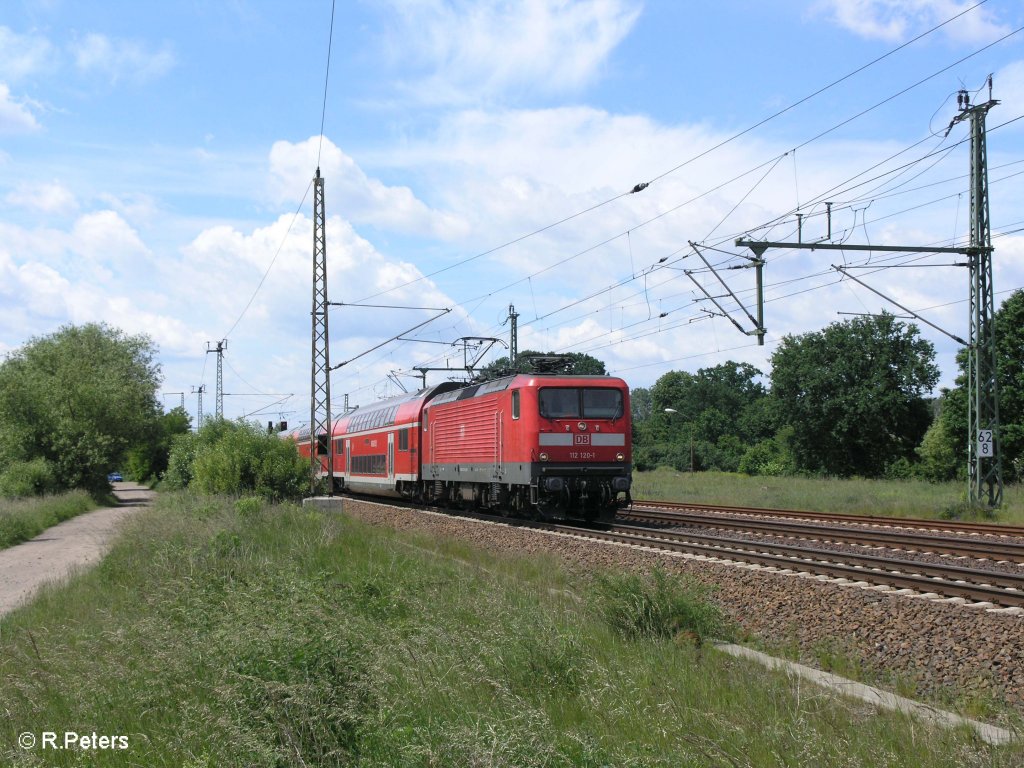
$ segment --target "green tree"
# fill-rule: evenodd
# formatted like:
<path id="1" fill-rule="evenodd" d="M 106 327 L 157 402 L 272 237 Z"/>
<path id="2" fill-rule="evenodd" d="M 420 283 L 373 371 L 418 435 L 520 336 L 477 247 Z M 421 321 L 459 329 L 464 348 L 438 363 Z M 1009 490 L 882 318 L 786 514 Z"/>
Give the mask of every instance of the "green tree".
<path id="1" fill-rule="evenodd" d="M 698 370 L 696 374 L 673 370 L 660 377 L 649 392 L 645 417 L 637 420 L 634 429 L 639 464 L 643 467 L 665 463 L 681 470 L 690 468 L 735 471 L 750 442 L 766 437 L 772 430 L 766 407 L 766 390 L 758 380 L 762 372 L 748 364 L 729 361 L 716 366 Z"/>
<path id="2" fill-rule="evenodd" d="M 0 466 L 41 459 L 49 464 L 60 487 L 74 487 L 96 492 L 107 490 L 106 474 L 120 465 L 129 451 L 150 433 L 160 411 L 155 394 L 160 383 L 159 365 L 154 361 L 156 350 L 152 341 L 144 335 L 129 336 L 102 323 L 64 327 L 52 335 L 35 338 L 0 364 Z"/>
<path id="3" fill-rule="evenodd" d="M 1019 481 L 1024 479 L 1024 290 L 1017 290 L 1000 307 L 994 315 L 998 386 L 1001 427 L 1000 434 L 1000 446 L 1003 453 L 1003 464 L 1005 476 L 1008 481 Z"/>
<path id="4" fill-rule="evenodd" d="M 997 382 L 999 395 L 1000 441 L 1004 479 L 1008 482 L 1024 480 L 1024 290 L 1018 290 L 1005 300 L 993 317 L 995 335 Z M 946 393 L 942 401 L 942 436 L 946 444 L 942 453 L 955 455 L 958 475 L 965 475 L 967 459 L 967 354 L 962 350 L 957 357 L 960 372 L 954 388 Z"/>
<path id="5" fill-rule="evenodd" d="M 800 469 L 842 476 L 880 477 L 894 461 L 914 458 L 914 448 L 919 444 L 932 418 L 925 395 L 936 385 L 939 376 L 933 344 L 920 338 L 917 327 L 897 321 L 894 316 L 885 313 L 876 317 L 857 318 L 829 325 L 820 332 L 784 337 L 772 358 L 771 397 L 779 423 L 793 427 L 791 442 L 794 457 Z"/>
<path id="6" fill-rule="evenodd" d="M 191 432 L 191 418 L 185 409 L 179 406 L 161 415 L 151 423 L 147 434 L 140 436 L 143 440 L 128 452 L 124 468 L 126 474 L 129 478 L 141 482 L 162 477 L 167 468 L 172 441 L 174 436 Z"/>
<path id="7" fill-rule="evenodd" d="M 632 420 L 634 424 L 640 423 L 648 419 L 652 416 L 654 407 L 653 400 L 650 389 L 641 387 L 631 389 L 630 395 Z"/>

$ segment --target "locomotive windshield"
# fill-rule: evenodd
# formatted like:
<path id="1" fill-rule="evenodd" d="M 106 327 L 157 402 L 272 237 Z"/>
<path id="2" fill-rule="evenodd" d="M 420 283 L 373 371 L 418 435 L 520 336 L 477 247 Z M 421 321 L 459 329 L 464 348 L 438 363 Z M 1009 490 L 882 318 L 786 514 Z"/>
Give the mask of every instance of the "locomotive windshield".
<path id="1" fill-rule="evenodd" d="M 550 419 L 573 418 L 600 419 L 617 419 L 623 415 L 623 398 L 621 390 L 608 388 L 548 388 L 539 389 L 539 408 L 541 417 Z"/>

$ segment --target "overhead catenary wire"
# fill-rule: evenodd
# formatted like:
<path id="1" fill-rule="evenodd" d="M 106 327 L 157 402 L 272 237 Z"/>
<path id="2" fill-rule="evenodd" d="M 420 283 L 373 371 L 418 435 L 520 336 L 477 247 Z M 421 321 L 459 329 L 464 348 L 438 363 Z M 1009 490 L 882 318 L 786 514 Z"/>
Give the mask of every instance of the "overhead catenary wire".
<path id="1" fill-rule="evenodd" d="M 525 277 L 507 284 L 468 301 L 482 300 L 522 283 L 594 250 L 613 241 L 619 237 L 649 224 L 736 181 L 766 166 L 775 166 L 788 153 L 783 153 L 764 162 L 716 186 L 633 226 L 629 229 L 607 238 L 596 244 L 575 253 Z M 925 137 L 874 165 L 851 178 L 816 196 L 813 202 L 819 202 L 827 197 L 841 193 L 845 185 L 873 169 L 878 168 L 898 156 L 928 140 L 931 137 Z M 846 186 L 847 191 L 876 181 L 897 172 L 914 166 L 928 158 L 935 156 L 939 151 L 932 151 L 902 166 L 884 172 L 853 186 Z M 1019 116 L 990 129 L 990 132 L 1014 122 L 1024 116 Z M 947 153 L 957 146 L 970 140 L 966 138 L 940 151 Z M 528 325 L 538 321 L 538 316 L 534 320 L 526 321 L 521 325 Z M 794 214 L 794 209 L 778 218 Z M 798 146 L 803 147 L 812 140 L 809 140 Z M 758 227 L 747 231 L 747 233 L 757 231 Z M 826 135 L 830 131 L 824 131 L 819 136 Z M 891 97 L 878 104 L 890 101 Z M 869 109 L 859 114 L 865 114 Z M 720 242 L 727 242 L 724 238 Z M 902 93 L 909 89 L 903 89 Z M 641 272 L 637 277 L 645 273 Z M 736 234 L 729 237 L 734 238 Z"/>
<path id="2" fill-rule="evenodd" d="M 635 185 L 631 190 L 616 195 L 589 207 L 525 234 L 442 268 L 358 299 L 357 303 L 376 298 L 472 262 L 554 228 L 630 195 L 643 191 L 651 185 L 738 139 L 820 95 L 926 37 L 988 2 L 987 0 L 980 1 L 902 44 L 822 87 L 810 94 L 705 150 L 643 182 Z M 947 70 L 971 57 L 968 56 L 941 71 Z M 820 136 L 800 144 L 797 148 L 805 146 Z M 843 124 L 856 119 L 859 115 L 848 119 Z M 916 87 L 920 82 L 905 90 Z"/>
<path id="3" fill-rule="evenodd" d="M 652 183 L 723 147 L 810 100 L 820 95 L 911 45 L 926 37 L 986 3 L 989 0 L 981 0 L 975 4 L 871 61 L 863 65 L 803 98 L 769 116 L 695 156 L 651 179 L 647 183 Z M 798 149 L 805 145 L 798 145 Z"/>
<path id="4" fill-rule="evenodd" d="M 282 236 L 271 260 L 264 272 L 260 280 L 243 309 L 230 328 L 221 338 L 228 339 L 240 323 L 252 305 L 277 261 L 286 242 L 304 205 L 312 185 L 311 179 L 297 207 L 285 232 Z"/>
<path id="5" fill-rule="evenodd" d="M 604 287 L 585 297 L 570 302 L 558 308 L 554 309 L 535 319 L 525 321 L 520 325 L 527 326 L 546 319 L 567 309 L 633 281 L 644 273 L 640 273 L 623 279 L 611 285 Z M 934 199 L 925 203 L 902 209 L 898 211 L 874 218 L 870 221 L 875 222 L 940 202 L 955 196 L 955 194 Z M 935 153 L 929 153 L 912 162 L 886 173 L 892 173 L 901 169 L 910 167 L 930 157 Z M 720 242 L 730 242 L 738 235 L 745 234 L 741 232 L 724 237 Z M 703 248 L 708 247 L 734 257 L 735 254 L 721 250 L 712 245 L 704 244 Z M 661 269 L 670 268 L 673 262 L 654 266 L 653 269 Z M 993 180 L 990 184 L 996 184 L 1004 178 L 1011 178 L 1019 174 L 1011 174 L 1005 177 Z M 683 246 L 668 256 L 671 257 L 683 250 L 686 250 L 688 246 Z M 882 178 L 887 174 L 882 174 L 873 177 L 872 181 Z M 1013 163 L 1008 163 L 998 167 L 1006 167 L 1023 161 L 1017 161 Z M 954 181 L 965 177 L 959 176 L 946 181 Z M 925 185 L 917 189 L 923 189 L 934 185 Z M 599 245 L 604 245 L 612 239 L 603 241 Z M 838 230 L 837 234 L 843 234 L 846 230 Z M 580 318 L 578 316 L 567 321 L 568 322 Z M 884 196 L 892 198 L 895 194 Z M 631 295 L 639 295 L 639 291 Z M 548 271 L 549 267 L 541 271 Z"/>
<path id="6" fill-rule="evenodd" d="M 1021 31 L 1024 27 L 1022 27 L 1011 32 L 990 44 L 967 56 L 963 57 L 949 66 L 943 68 L 910 86 L 901 90 L 889 97 L 869 108 L 861 111 L 854 115 L 833 126 L 827 130 L 819 133 L 815 136 L 798 145 L 797 148 L 803 147 L 812 142 L 828 134 L 876 108 L 881 105 L 889 102 L 908 91 L 934 77 L 967 60 L 981 52 Z M 532 294 L 533 283 L 531 278 L 538 275 L 551 270 L 555 267 L 565 263 L 570 260 L 577 257 L 582 254 L 609 243 L 625 234 L 629 237 L 629 233 L 637 228 L 635 224 L 631 226 L 615 237 L 605 238 L 599 243 L 586 249 L 577 252 L 572 255 L 547 266 L 537 272 L 501 287 L 502 288 L 495 289 L 482 296 L 476 297 L 473 299 L 467 299 L 466 302 L 473 301 L 477 301 L 481 303 L 488 298 L 501 291 L 512 287 L 515 285 L 526 282 L 530 285 Z M 564 307 L 542 315 L 535 310 L 535 316 L 534 320 L 524 324 L 524 325 L 544 319 L 557 312 L 561 311 L 569 306 L 574 306 L 584 302 L 597 296 L 608 292 L 624 284 L 629 282 L 633 279 L 638 279 L 646 276 L 648 270 L 640 270 L 639 272 L 633 267 L 631 274 L 631 278 L 620 281 L 614 285 L 608 286 L 593 293 L 590 296 L 575 300 Z M 941 150 L 942 155 L 938 155 L 938 151 L 925 155 L 925 158 L 919 158 L 911 163 L 908 163 L 904 168 L 912 167 L 923 161 L 926 157 L 935 156 L 937 158 L 932 165 L 934 165 L 941 161 L 954 147 L 946 147 Z M 858 186 L 862 186 L 878 180 L 880 178 L 887 178 L 891 179 L 875 189 L 883 188 L 884 189 L 886 185 L 893 183 L 892 179 L 892 175 L 896 171 L 891 170 L 867 181 L 861 182 L 860 184 L 853 187 L 848 187 L 846 191 L 850 191 Z M 907 184 L 918 178 L 929 169 L 925 169 L 908 179 L 903 180 L 899 186 Z M 467 262 L 463 261 L 458 264 L 448 266 L 443 269 L 417 279 L 417 280 L 427 278 L 454 267 Z M 535 231 L 535 233 L 549 229 L 554 226 L 565 221 L 566 218 L 555 224 Z M 496 248 L 471 258 L 478 258 L 488 253 L 492 253 Z M 527 235 L 510 242 L 517 242 L 531 235 Z M 777 157 L 768 162 L 774 162 L 777 164 L 780 158 Z M 599 206 L 595 206 L 580 213 L 588 212 Z M 611 199 L 617 199 L 625 196 L 625 193 L 614 198 Z M 866 226 L 867 221 L 863 221 L 860 226 Z M 886 197 L 891 197 L 895 193 L 886 195 Z M 898 189 L 898 187 L 890 187 L 890 189 Z M 807 201 L 803 201 L 803 205 L 807 205 Z M 877 222 L 878 218 L 870 220 Z M 972 6 L 972 8 L 982 4 L 980 3 L 975 6 Z M 824 193 L 824 195 L 831 194 L 828 192 Z M 838 187 L 843 187 L 841 183 Z M 467 315 L 471 315 L 473 313 L 467 313 Z M 757 231 L 755 229 L 748 231 Z M 407 285 L 411 283 L 406 283 L 403 285 Z M 676 166 L 678 168 L 683 166 Z M 665 211 L 661 214 L 664 215 Z M 855 179 L 858 177 L 852 177 Z M 821 198 L 819 195 L 819 201 Z M 763 165 L 758 167 L 763 167 Z"/>
<path id="7" fill-rule="evenodd" d="M 333 31 L 335 11 L 335 0 L 332 0 L 331 7 L 331 15 L 329 29 L 329 37 L 326 68 L 324 82 L 324 92 L 319 137 L 319 141 L 316 165 L 319 169 L 324 135 L 329 79 L 331 56 L 333 41 Z"/>

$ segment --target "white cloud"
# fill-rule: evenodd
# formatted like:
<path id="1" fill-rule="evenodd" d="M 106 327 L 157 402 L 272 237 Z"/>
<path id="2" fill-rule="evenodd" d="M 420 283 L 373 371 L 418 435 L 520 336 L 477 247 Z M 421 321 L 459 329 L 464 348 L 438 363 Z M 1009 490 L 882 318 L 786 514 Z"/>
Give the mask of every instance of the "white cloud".
<path id="1" fill-rule="evenodd" d="M 427 103 L 457 103 L 485 101 L 497 95 L 528 88 L 552 94 L 577 89 L 593 81 L 612 50 L 629 32 L 641 12 L 638 3 L 626 0 L 388 0 L 399 28 L 391 44 L 391 57 L 405 66 L 419 67 L 425 74 L 418 80 L 407 84 L 409 96 Z"/>
<path id="2" fill-rule="evenodd" d="M 965 11 L 976 3 L 971 0 L 821 0 L 817 7 L 832 18 L 833 22 L 861 37 L 897 42 L 902 42 Z M 982 6 L 965 14 L 943 28 L 943 34 L 949 38 L 963 43 L 981 43 L 990 42 L 1010 31 L 1009 27 L 998 22 L 992 9 Z"/>
<path id="3" fill-rule="evenodd" d="M 176 267 L 177 281 L 199 292 L 208 290 L 221 296 L 222 320 L 228 323 L 234 321 L 269 268 L 269 278 L 254 300 L 252 310 L 277 319 L 290 312 L 308 324 L 310 282 L 312 270 L 312 221 L 305 216 L 282 215 L 273 224 L 258 228 L 247 234 L 225 224 L 204 230 L 183 250 L 184 261 Z M 347 300 L 421 276 L 412 264 L 390 259 L 378 252 L 370 242 L 359 236 L 348 222 L 337 216 L 329 216 L 327 229 L 328 277 L 332 300 Z M 427 282 L 412 290 L 397 291 L 392 296 L 395 304 L 446 300 Z M 223 301 L 224 285 L 234 286 L 230 302 Z"/>
<path id="4" fill-rule="evenodd" d="M 33 34 L 20 35 L 5 26 L 0 26 L 0 77 L 8 81 L 16 81 L 49 67 L 54 58 L 53 46 L 46 38 Z"/>
<path id="5" fill-rule="evenodd" d="M 355 161 L 325 137 L 320 155 L 321 174 L 325 181 L 325 199 L 329 200 L 329 210 L 343 211 L 346 219 L 388 230 L 422 235 L 446 240 L 460 237 L 467 232 L 467 225 L 458 217 L 449 213 L 433 210 L 417 198 L 409 187 L 388 186 L 377 179 L 368 177 Z M 314 137 L 297 144 L 285 141 L 275 142 L 270 152 L 270 171 L 276 183 L 276 197 L 280 200 L 298 199 L 300 191 L 310 183 L 309 169 L 315 166 L 320 142 L 319 137 Z"/>
<path id="6" fill-rule="evenodd" d="M 116 212 L 108 210 L 83 215 L 75 222 L 71 234 L 71 247 L 73 251 L 84 257 L 110 263 L 145 254 L 149 252 L 139 237 L 138 233 Z"/>
<path id="7" fill-rule="evenodd" d="M 175 58 L 169 44 L 164 44 L 158 51 L 149 50 L 142 43 L 133 40 L 115 39 L 100 34 L 90 33 L 71 45 L 77 68 L 86 73 L 94 72 L 107 76 L 113 84 L 123 79 L 138 82 L 145 82 L 161 76 L 169 71 L 175 65 Z"/>
<path id="8" fill-rule="evenodd" d="M 134 221 L 150 221 L 157 214 L 158 208 L 156 201 L 151 195 L 141 192 L 118 196 L 107 193 L 99 194 L 98 199 L 102 201 L 123 216 Z"/>
<path id="9" fill-rule="evenodd" d="M 39 125 L 27 102 L 19 102 L 12 99 L 9 87 L 4 83 L 0 82 L 0 135 L 7 134 L 14 134 L 29 133 L 39 129 Z"/>
<path id="10" fill-rule="evenodd" d="M 78 203 L 73 193 L 55 179 L 53 182 L 36 184 L 28 183 L 21 184 L 5 196 L 5 201 L 10 204 L 46 213 L 60 214 L 77 211 Z"/>
<path id="11" fill-rule="evenodd" d="M 190 326 L 206 325 L 207 341 L 229 334 L 228 360 L 253 386 L 269 392 L 296 392 L 308 397 L 310 310 L 310 284 L 312 269 L 312 221 L 305 215 L 284 214 L 271 224 L 246 232 L 230 226 L 215 226 L 202 231 L 182 251 L 182 258 L 162 270 L 163 289 L 172 296 L 176 315 L 191 318 Z M 413 264 L 385 257 L 339 216 L 329 216 L 327 229 L 328 287 L 331 301 L 346 302 L 421 275 Z M 352 359 L 385 339 L 427 319 L 431 313 L 415 310 L 375 310 L 339 307 L 331 310 L 332 363 Z M 414 352 L 398 361 L 387 359 L 388 349 L 345 367 L 340 382 L 365 376 L 375 381 L 385 378 L 390 370 L 416 359 Z M 453 303 L 428 281 L 389 294 L 387 304 L 448 307 Z M 275 357 L 294 361 L 286 365 L 269 363 Z"/>
<path id="12" fill-rule="evenodd" d="M 52 267 L 36 262 L 18 263 L 7 253 L 0 250 L 0 291 L 23 312 L 42 317 L 59 319 L 65 316 L 65 297 L 71 284 Z"/>

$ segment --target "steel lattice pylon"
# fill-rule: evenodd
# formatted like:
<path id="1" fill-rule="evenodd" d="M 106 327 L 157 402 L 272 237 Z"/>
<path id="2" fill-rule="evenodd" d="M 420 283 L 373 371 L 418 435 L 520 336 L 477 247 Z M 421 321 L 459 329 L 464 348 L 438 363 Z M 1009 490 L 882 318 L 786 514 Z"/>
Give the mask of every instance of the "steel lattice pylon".
<path id="1" fill-rule="evenodd" d="M 992 507 L 1001 506 L 1003 496 L 994 319 L 994 296 L 991 261 L 992 253 L 990 226 L 985 126 L 986 112 L 999 102 L 990 99 L 985 103 L 968 107 L 965 94 L 959 119 L 969 119 L 971 126 L 971 222 L 969 263 L 970 271 L 970 307 L 968 349 L 968 449 L 969 495 L 971 502 L 983 502 Z"/>
<path id="2" fill-rule="evenodd" d="M 223 358 L 224 352 L 227 346 L 227 338 L 216 342 L 216 347 L 210 348 L 210 341 L 208 345 L 207 353 L 215 352 L 217 361 L 216 375 L 215 406 L 215 417 L 218 421 L 223 419 Z"/>
<path id="3" fill-rule="evenodd" d="M 193 386 L 193 393 L 197 394 L 197 431 L 201 429 L 203 425 L 203 394 L 205 390 L 205 385 L 201 385 L 197 388 Z"/>
<path id="4" fill-rule="evenodd" d="M 313 188 L 314 192 L 313 209 L 313 275 L 312 320 L 311 408 L 310 419 L 311 463 L 311 491 L 315 493 L 320 465 L 320 456 L 327 456 L 327 493 L 333 495 L 333 442 L 331 435 L 330 375 L 327 276 L 326 245 L 326 221 L 323 180 L 317 167 Z"/>

